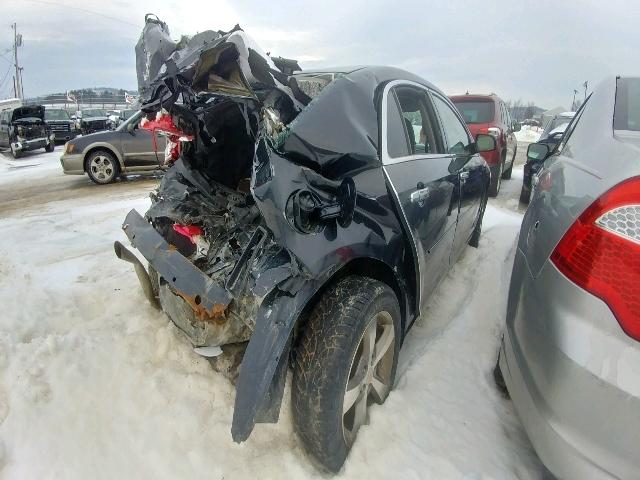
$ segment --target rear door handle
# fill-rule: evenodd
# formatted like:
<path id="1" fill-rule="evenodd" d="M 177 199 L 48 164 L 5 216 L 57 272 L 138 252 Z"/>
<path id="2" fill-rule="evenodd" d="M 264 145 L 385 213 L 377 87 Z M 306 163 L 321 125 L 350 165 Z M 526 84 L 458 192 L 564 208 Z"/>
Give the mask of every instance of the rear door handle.
<path id="1" fill-rule="evenodd" d="M 467 180 L 469 176 L 469 172 L 468 171 L 464 171 L 460 173 L 460 179 L 463 180 Z"/>
<path id="2" fill-rule="evenodd" d="M 417 190 L 411 193 L 410 198 L 411 203 L 419 203 L 424 202 L 424 201 L 429 195 L 429 187 L 425 187 Z"/>

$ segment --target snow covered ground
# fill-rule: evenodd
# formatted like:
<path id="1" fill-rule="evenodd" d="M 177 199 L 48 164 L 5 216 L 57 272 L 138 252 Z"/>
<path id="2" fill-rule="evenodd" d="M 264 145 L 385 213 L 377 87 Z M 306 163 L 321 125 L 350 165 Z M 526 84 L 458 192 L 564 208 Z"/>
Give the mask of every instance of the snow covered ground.
<path id="1" fill-rule="evenodd" d="M 543 131 L 542 127 L 532 127 L 527 125 L 523 125 L 520 131 L 514 133 L 518 142 L 533 143 L 538 141 Z"/>
<path id="2" fill-rule="evenodd" d="M 0 154 L 0 303 L 4 312 L 0 318 L 0 479 L 47 478 L 209 478 L 325 478 L 311 466 L 293 432 L 287 390 L 279 424 L 257 426 L 249 440 L 240 446 L 232 442 L 230 432 L 235 388 L 196 354 L 167 318 L 147 305 L 132 267 L 116 259 L 112 247 L 113 240 L 127 241 L 119 226 L 129 208 L 145 209 L 156 180 L 144 178 L 105 186 L 93 186 L 86 177 L 68 177 L 61 174 L 58 151 L 51 154 L 33 154 L 12 163 Z M 465 479 L 543 479 L 544 472 L 509 403 L 495 390 L 491 373 L 496 359 L 516 238 L 522 214 L 517 199 L 521 182 L 521 167 L 515 167 L 513 180 L 503 182 L 500 197 L 488 205 L 479 249 L 469 248 L 437 290 L 425 315 L 414 326 L 401 353 L 396 386 L 385 404 L 371 409 L 371 424 L 363 428 L 339 478 Z"/>

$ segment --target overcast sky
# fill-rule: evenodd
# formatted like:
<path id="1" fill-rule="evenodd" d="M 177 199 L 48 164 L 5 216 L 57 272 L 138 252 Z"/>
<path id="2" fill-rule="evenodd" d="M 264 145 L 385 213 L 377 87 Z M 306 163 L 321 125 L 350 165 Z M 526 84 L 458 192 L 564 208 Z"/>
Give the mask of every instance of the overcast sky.
<path id="1" fill-rule="evenodd" d="M 375 0 L 284 1 L 268 2 L 254 0 L 156 1 L 141 0 L 131 1 L 86 0 L 77 7 L 64 0 L 0 0 L 0 99 L 12 96 L 11 48 L 14 36 L 9 24 L 16 21 L 25 45 L 19 49 L 19 60 L 24 69 L 24 91 L 26 97 L 84 87 L 107 86 L 136 90 L 134 47 L 143 25 L 145 13 L 152 12 L 168 23 L 173 37 L 209 29 L 228 30 L 238 23 L 268 52 L 300 60 L 302 68 L 363 64 L 394 65 L 419 74 L 450 94 L 470 92 L 496 93 L 505 99 L 532 101 L 543 107 L 570 106 L 574 88 L 583 94 L 582 85 L 585 80 L 592 84 L 611 74 L 640 74 L 640 2 L 615 0 L 553 1 L 486 0 L 482 1 L 428 0 L 383 2 Z"/>

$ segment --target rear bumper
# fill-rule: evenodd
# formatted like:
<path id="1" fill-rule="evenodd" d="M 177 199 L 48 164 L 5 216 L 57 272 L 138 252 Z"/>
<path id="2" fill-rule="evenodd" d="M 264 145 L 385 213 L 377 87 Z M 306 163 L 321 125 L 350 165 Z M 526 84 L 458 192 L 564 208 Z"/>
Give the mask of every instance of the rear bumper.
<path id="1" fill-rule="evenodd" d="M 158 276 L 151 281 L 157 285 L 157 295 L 162 308 L 171 319 L 187 336 L 195 346 L 210 346 L 229 343 L 229 339 L 241 337 L 247 340 L 246 327 L 242 322 L 235 321 L 227 316 L 227 310 L 232 299 L 230 293 L 197 268 L 192 262 L 170 246 L 154 227 L 135 210 L 131 210 L 125 219 L 123 229 L 133 246 L 143 255 L 150 265 L 150 276 Z M 124 247 L 117 245 L 116 252 Z M 143 280 L 143 288 L 148 289 Z"/>
<path id="2" fill-rule="evenodd" d="M 569 281 L 548 261 L 537 278 L 531 276 L 522 251 L 517 250 L 510 294 L 510 307 L 500 355 L 500 367 L 516 410 L 536 451 L 547 468 L 560 479 L 588 478 L 593 479 L 638 478 L 640 459 L 636 452 L 640 439 L 640 373 L 636 367 L 640 362 L 640 346 L 624 334 L 606 305 Z M 514 309 L 511 304 L 519 301 Z"/>

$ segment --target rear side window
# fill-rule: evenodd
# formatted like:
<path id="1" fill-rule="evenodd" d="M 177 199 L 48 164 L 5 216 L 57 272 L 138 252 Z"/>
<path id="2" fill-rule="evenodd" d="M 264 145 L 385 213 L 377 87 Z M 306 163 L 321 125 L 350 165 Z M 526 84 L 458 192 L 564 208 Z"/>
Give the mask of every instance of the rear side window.
<path id="1" fill-rule="evenodd" d="M 640 78 L 620 78 L 617 82 L 616 98 L 614 120 L 614 129 L 621 130 L 640 131 Z"/>
<path id="2" fill-rule="evenodd" d="M 432 109 L 427 92 L 423 90 L 411 87 L 397 87 L 396 93 L 409 143 L 410 150 L 412 155 L 427 154 L 433 154 L 438 153 L 437 145 L 440 143 L 436 137 L 436 130 L 433 126 L 436 124 L 435 115 Z"/>
<path id="3" fill-rule="evenodd" d="M 387 153 L 392 158 L 396 158 L 410 155 L 402 117 L 397 102 L 394 90 L 391 90 L 387 96 L 387 112 L 386 125 L 387 129 L 386 133 L 387 139 Z"/>
<path id="4" fill-rule="evenodd" d="M 563 136 L 560 142 L 555 146 L 554 152 L 559 152 L 563 150 L 567 144 L 569 144 L 573 133 L 575 130 L 583 114 L 589 103 L 591 96 L 590 94 L 585 101 L 576 113 L 576 115 L 570 120 Z"/>
<path id="5" fill-rule="evenodd" d="M 455 101 L 454 104 L 468 124 L 485 123 L 489 123 L 493 121 L 495 112 L 493 101 Z"/>

